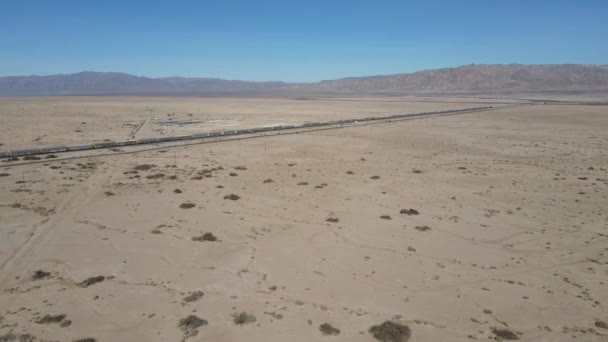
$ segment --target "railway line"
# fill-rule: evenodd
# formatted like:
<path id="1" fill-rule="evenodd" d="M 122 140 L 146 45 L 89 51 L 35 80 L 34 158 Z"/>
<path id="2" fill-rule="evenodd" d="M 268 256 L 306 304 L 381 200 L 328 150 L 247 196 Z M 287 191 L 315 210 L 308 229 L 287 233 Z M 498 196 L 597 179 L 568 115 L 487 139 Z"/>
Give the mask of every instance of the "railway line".
<path id="1" fill-rule="evenodd" d="M 173 136 L 152 137 L 148 138 L 120 140 L 116 141 L 106 141 L 72 145 L 62 145 L 8 150 L 0 151 L 0 158 L 11 158 L 34 155 L 84 151 L 90 150 L 114 148 L 127 146 L 138 145 L 166 143 L 190 140 L 200 140 L 247 135 L 251 135 L 273 133 L 280 133 L 300 130 L 305 129 L 316 129 L 336 127 L 346 127 L 351 125 L 366 124 L 423 117 L 459 114 L 484 111 L 532 104 L 527 104 L 521 104 L 498 106 L 487 106 L 448 110 L 405 114 L 399 114 L 387 116 L 361 118 L 307 123 L 296 125 L 282 125 L 254 128 L 249 128 L 234 130 L 225 130 Z"/>

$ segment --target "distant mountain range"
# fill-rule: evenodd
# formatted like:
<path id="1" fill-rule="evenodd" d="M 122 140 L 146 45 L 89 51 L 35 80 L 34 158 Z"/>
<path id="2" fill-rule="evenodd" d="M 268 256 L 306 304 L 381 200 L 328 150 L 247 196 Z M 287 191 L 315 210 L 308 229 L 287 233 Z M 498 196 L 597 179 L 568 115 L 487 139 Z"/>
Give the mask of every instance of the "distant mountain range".
<path id="1" fill-rule="evenodd" d="M 41 76 L 20 76 L 0 77 L 0 96 L 43 95 L 178 94 L 208 94 L 301 93 L 341 93 L 345 94 L 360 93 L 464 93 L 471 92 L 480 93 L 524 91 L 608 91 L 608 66 L 580 64 L 540 65 L 532 65 L 511 64 L 509 65 L 469 65 L 453 68 L 446 68 L 399 74 L 362 77 L 354 77 L 310 83 L 258 82 L 204 78 L 187 78 L 179 77 L 157 78 L 140 77 L 124 73 L 106 72 L 82 72 L 74 74 Z"/>

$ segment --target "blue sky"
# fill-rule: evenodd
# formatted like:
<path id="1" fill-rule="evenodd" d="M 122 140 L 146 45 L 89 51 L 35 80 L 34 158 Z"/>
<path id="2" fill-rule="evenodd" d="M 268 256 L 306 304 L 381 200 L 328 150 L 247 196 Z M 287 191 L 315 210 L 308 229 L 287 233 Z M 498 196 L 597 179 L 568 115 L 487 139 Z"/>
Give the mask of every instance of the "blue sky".
<path id="1" fill-rule="evenodd" d="M 26 1 L 3 0 L 0 4 L 0 76 L 69 73 L 85 70 L 125 72 L 150 77 L 177 76 L 194 76 L 254 80 L 313 81 L 343 77 L 398 73 L 475 63 L 523 63 L 527 64 L 566 63 L 608 64 L 608 1 L 513 0 L 445 1 L 356 1 L 328 0 L 166 1 L 60 0 Z"/>

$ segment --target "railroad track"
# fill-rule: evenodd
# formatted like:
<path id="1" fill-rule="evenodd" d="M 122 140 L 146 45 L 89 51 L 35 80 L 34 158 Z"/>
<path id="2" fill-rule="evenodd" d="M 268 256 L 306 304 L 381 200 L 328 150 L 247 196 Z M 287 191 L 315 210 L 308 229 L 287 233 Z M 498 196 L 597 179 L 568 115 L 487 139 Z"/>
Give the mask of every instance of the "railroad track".
<path id="1" fill-rule="evenodd" d="M 525 104 L 519 104 L 499 106 L 488 106 L 449 110 L 385 116 L 338 120 L 320 122 L 306 123 L 298 125 L 283 125 L 255 128 L 206 132 L 186 135 L 168 136 L 112 141 L 106 141 L 72 145 L 63 145 L 32 148 L 28 148 L 0 151 L 0 158 L 10 158 L 34 155 L 84 151 L 88 150 L 105 149 L 135 145 L 154 144 L 165 143 L 189 140 L 201 140 L 244 135 L 253 135 L 261 133 L 265 134 L 269 132 L 274 132 L 278 133 L 301 130 L 337 127 L 345 127 L 378 122 L 387 122 L 415 118 L 431 116 L 440 116 L 478 112 L 496 109 L 501 109 L 528 105 L 532 105 L 530 102 Z"/>

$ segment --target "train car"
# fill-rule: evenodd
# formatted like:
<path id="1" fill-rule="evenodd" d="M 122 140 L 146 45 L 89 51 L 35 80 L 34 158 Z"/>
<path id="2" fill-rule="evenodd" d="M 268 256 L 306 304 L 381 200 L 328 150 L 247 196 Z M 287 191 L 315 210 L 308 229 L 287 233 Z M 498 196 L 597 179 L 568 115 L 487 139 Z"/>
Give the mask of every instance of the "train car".
<path id="1" fill-rule="evenodd" d="M 157 138 L 141 138 L 143 139 L 139 139 L 139 143 L 142 144 L 146 144 L 155 143 L 159 141 L 159 139 Z"/>
<path id="2" fill-rule="evenodd" d="M 166 136 L 158 138 L 158 141 L 161 142 L 166 142 L 173 141 L 175 140 L 173 136 Z"/>
<path id="3" fill-rule="evenodd" d="M 191 134 L 189 135 L 183 135 L 175 136 L 175 140 L 185 140 L 192 139 L 193 137 L 193 135 Z"/>
<path id="4" fill-rule="evenodd" d="M 52 146 L 48 147 L 45 147 L 40 149 L 40 152 L 43 153 L 58 153 L 67 151 L 67 146 Z"/>
<path id="5" fill-rule="evenodd" d="M 0 158 L 5 158 L 10 156 L 9 151 L 0 151 Z"/>
<path id="6" fill-rule="evenodd" d="M 116 145 L 117 144 L 113 141 L 108 141 L 106 142 L 102 142 L 94 143 L 92 146 L 97 149 L 98 148 L 106 148 L 115 147 Z"/>
<path id="7" fill-rule="evenodd" d="M 138 141 L 134 139 L 130 139 L 128 140 L 116 141 L 116 146 L 122 146 L 133 145 L 138 143 Z"/>
<path id="8" fill-rule="evenodd" d="M 199 139 L 208 137 L 208 133 L 195 133 L 197 134 L 193 134 L 193 138 L 195 139 Z"/>
<path id="9" fill-rule="evenodd" d="M 38 153 L 38 149 L 20 149 L 18 150 L 12 150 L 11 152 L 11 156 L 17 157 L 18 156 L 23 156 L 27 155 L 36 154 Z"/>
<path id="10" fill-rule="evenodd" d="M 90 149 L 94 148 L 92 144 L 82 144 L 80 145 L 71 145 L 66 147 L 68 151 L 77 151 Z"/>
<path id="11" fill-rule="evenodd" d="M 9 156 L 12 157 L 17 157 L 27 155 L 25 154 L 20 153 L 21 150 L 13 150 L 9 152 Z"/>

